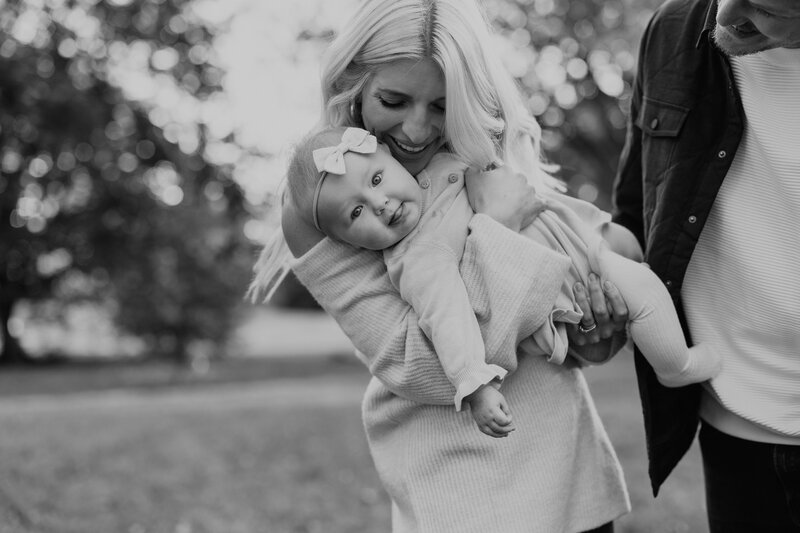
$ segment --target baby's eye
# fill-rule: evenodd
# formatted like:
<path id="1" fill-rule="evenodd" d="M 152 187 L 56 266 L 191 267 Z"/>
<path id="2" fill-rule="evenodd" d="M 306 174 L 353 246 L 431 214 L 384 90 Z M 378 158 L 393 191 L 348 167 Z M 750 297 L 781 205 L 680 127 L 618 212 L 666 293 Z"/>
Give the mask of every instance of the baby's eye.
<path id="1" fill-rule="evenodd" d="M 356 206 L 351 213 L 351 219 L 353 219 L 358 218 L 361 214 L 363 210 L 363 206 Z"/>
<path id="2" fill-rule="evenodd" d="M 371 180 L 372 185 L 375 186 L 379 185 L 382 181 L 382 174 L 378 174 L 374 175 Z"/>

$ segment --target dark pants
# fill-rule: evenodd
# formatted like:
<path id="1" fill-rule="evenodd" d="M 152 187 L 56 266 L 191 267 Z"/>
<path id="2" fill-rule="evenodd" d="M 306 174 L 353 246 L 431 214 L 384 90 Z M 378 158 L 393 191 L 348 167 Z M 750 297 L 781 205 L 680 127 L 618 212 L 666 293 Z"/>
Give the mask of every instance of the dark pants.
<path id="1" fill-rule="evenodd" d="M 613 522 L 610 522 L 606 524 L 597 528 L 584 532 L 585 533 L 613 533 L 614 531 Z"/>
<path id="2" fill-rule="evenodd" d="M 703 458 L 708 516 L 711 533 L 787 533 L 800 532 L 800 446 L 779 445 L 747 441 L 723 433 L 703 423 L 699 439 Z"/>

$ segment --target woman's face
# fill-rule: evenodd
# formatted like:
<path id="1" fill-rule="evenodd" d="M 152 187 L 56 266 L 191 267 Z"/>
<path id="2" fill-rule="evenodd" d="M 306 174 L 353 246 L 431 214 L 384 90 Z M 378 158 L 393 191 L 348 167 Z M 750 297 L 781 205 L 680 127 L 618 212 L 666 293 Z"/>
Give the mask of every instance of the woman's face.
<path id="1" fill-rule="evenodd" d="M 445 83 L 443 75 L 437 65 L 430 59 L 417 60 L 399 60 L 378 69 L 363 91 L 361 112 L 364 126 L 389 147 L 392 154 L 411 174 L 416 175 L 426 166 L 433 156 L 444 144 L 443 133 L 445 109 Z"/>

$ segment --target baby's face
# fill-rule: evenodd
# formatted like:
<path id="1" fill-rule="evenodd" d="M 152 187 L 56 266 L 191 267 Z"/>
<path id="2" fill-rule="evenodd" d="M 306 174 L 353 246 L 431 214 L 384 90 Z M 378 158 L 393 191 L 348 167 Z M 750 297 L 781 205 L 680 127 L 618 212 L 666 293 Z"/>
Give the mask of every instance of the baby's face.
<path id="1" fill-rule="evenodd" d="M 318 208 L 318 215 L 321 227 L 332 237 L 357 247 L 373 250 L 382 250 L 395 244 L 411 232 L 420 219 L 422 192 L 414 177 L 381 145 L 374 154 L 361 154 L 349 152 L 344 155 L 347 172 L 343 175 L 329 174 L 321 186 Z"/>

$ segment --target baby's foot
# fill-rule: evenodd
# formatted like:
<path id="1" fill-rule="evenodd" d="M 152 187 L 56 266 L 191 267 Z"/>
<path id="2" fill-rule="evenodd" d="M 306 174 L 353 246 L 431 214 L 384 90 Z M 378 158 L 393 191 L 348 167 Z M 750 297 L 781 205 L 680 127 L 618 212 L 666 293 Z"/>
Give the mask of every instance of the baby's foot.
<path id="1" fill-rule="evenodd" d="M 710 349 L 707 344 L 699 344 L 690 348 L 688 352 L 689 357 L 687 362 L 683 369 L 678 373 L 674 375 L 657 375 L 659 382 L 668 387 L 679 387 L 694 383 L 702 382 L 717 376 L 722 368 L 722 360 L 719 353 Z"/>

